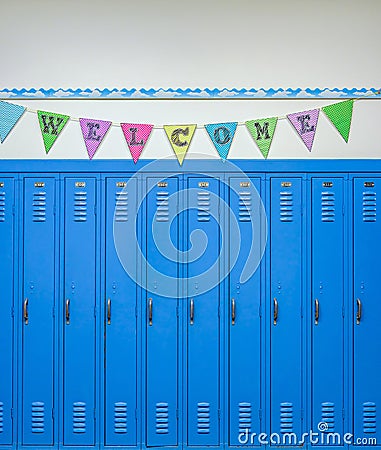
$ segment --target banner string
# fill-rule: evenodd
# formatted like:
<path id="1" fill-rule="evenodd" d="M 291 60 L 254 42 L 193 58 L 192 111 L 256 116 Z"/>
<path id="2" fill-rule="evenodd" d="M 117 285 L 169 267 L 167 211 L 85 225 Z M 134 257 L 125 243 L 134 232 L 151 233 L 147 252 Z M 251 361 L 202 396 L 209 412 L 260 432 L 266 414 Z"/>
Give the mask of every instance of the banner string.
<path id="1" fill-rule="evenodd" d="M 351 99 L 349 98 L 345 100 L 350 100 L 357 101 L 365 99 L 372 96 L 376 96 L 381 94 L 381 90 L 380 90 L 373 93 L 370 93 L 361 97 L 359 97 Z M 37 114 L 38 111 L 34 109 L 27 107 L 26 112 Z M 112 121 L 111 126 L 116 127 L 120 127 L 122 123 L 118 122 L 113 122 Z M 154 124 L 153 129 L 164 129 L 164 125 L 155 125 Z M 72 117 L 70 115 L 70 120 L 77 122 L 80 122 L 80 118 Z M 287 119 L 287 116 L 277 116 L 277 120 L 282 120 Z M 247 122 L 237 122 L 237 126 L 245 126 Z M 196 128 L 199 129 L 205 129 L 205 125 L 197 125 Z M 322 107 L 318 108 L 314 108 L 321 111 Z"/>

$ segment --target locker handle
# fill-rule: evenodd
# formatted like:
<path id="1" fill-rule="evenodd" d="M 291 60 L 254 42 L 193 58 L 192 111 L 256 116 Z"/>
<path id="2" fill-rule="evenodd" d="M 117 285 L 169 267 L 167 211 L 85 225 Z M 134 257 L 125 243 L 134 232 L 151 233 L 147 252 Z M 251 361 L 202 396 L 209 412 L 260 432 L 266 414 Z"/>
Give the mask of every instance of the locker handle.
<path id="1" fill-rule="evenodd" d="M 109 326 L 111 323 L 111 299 L 108 299 L 107 306 L 107 322 Z"/>
<path id="2" fill-rule="evenodd" d="M 149 298 L 149 325 L 152 326 L 153 322 L 153 302 L 152 298 Z"/>
<path id="3" fill-rule="evenodd" d="M 193 325 L 194 323 L 194 301 L 192 298 L 190 301 L 190 324 Z"/>
<path id="4" fill-rule="evenodd" d="M 315 299 L 315 325 L 318 325 L 319 317 L 320 308 L 319 305 L 319 300 L 317 299 Z"/>
<path id="5" fill-rule="evenodd" d="M 28 325 L 29 321 L 28 306 L 28 298 L 26 298 L 24 302 L 23 311 L 23 313 L 25 325 Z"/>
<path id="6" fill-rule="evenodd" d="M 276 298 L 274 298 L 274 307 L 273 324 L 275 325 L 277 324 L 278 316 L 278 302 Z"/>
<path id="7" fill-rule="evenodd" d="M 231 305 L 231 311 L 232 325 L 235 325 L 236 313 L 236 305 L 235 300 L 236 299 L 232 298 Z"/>
<path id="8" fill-rule="evenodd" d="M 356 320 L 356 324 L 359 325 L 362 317 L 362 303 L 360 299 L 358 297 L 357 300 L 357 309 Z"/>
<path id="9" fill-rule="evenodd" d="M 67 298 L 65 308 L 66 324 L 69 325 L 70 323 L 70 300 L 68 299 Z"/>

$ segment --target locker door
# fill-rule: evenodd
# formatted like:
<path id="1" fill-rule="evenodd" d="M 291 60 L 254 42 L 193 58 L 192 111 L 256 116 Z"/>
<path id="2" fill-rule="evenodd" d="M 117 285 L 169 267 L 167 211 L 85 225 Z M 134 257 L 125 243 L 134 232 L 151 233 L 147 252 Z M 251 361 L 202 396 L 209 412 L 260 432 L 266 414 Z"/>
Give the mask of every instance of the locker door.
<path id="1" fill-rule="evenodd" d="M 316 431 L 320 422 L 328 424 L 327 432 L 336 432 L 343 436 L 344 380 L 344 320 L 343 316 L 344 300 L 344 241 L 343 190 L 344 182 L 342 178 L 313 178 L 312 184 L 312 293 L 310 314 L 312 325 L 312 429 Z"/>
<path id="2" fill-rule="evenodd" d="M 254 178 L 248 182 L 247 178 L 230 178 L 230 206 L 238 222 L 240 234 L 240 251 L 237 262 L 232 261 L 233 255 L 229 252 L 229 267 L 233 267 L 229 279 L 229 403 L 229 445 L 234 446 L 242 445 L 245 441 L 246 433 L 261 433 L 260 419 L 261 409 L 261 282 L 260 266 L 248 281 L 241 285 L 240 279 L 252 247 L 256 254 L 260 254 L 261 234 L 253 235 L 252 220 L 260 224 L 260 179 Z M 232 226 L 230 226 L 230 242 L 238 239 Z"/>
<path id="3" fill-rule="evenodd" d="M 123 234 L 127 243 L 135 237 L 128 232 L 129 221 L 133 221 L 136 213 L 136 178 L 130 181 L 117 178 L 108 178 L 106 188 L 106 259 L 105 334 L 106 338 L 105 347 L 105 444 L 116 446 L 136 445 L 136 434 L 137 382 L 137 288 L 135 283 L 126 272 L 119 260 L 114 241 L 114 232 Z M 136 253 L 135 246 L 126 244 L 129 258 L 136 262 Z"/>
<path id="4" fill-rule="evenodd" d="M 277 433 L 282 437 L 286 433 L 294 433 L 301 436 L 302 376 L 302 322 L 301 318 L 302 298 L 302 184 L 301 178 L 271 178 L 271 248 L 270 253 L 271 275 L 271 342 L 271 382 L 270 386 L 271 408 L 271 433 Z"/>
<path id="5" fill-rule="evenodd" d="M 0 389 L 0 445 L 11 445 L 13 437 L 11 408 L 13 407 L 13 354 L 14 350 L 13 337 L 13 307 L 14 285 L 14 217 L 13 209 L 15 200 L 14 189 L 14 180 L 11 178 L 0 178 L 0 285 L 0 372 L 1 376 Z"/>
<path id="6" fill-rule="evenodd" d="M 381 442 L 381 427 L 380 423 L 381 393 L 380 384 L 381 362 L 380 344 L 381 340 L 381 329 L 380 324 L 381 308 L 379 290 L 381 242 L 381 217 L 377 209 L 381 195 L 381 178 L 362 178 L 354 179 L 354 322 L 354 437 L 376 438 L 379 446 Z"/>
<path id="7" fill-rule="evenodd" d="M 163 290 L 162 280 L 158 279 L 155 275 L 147 270 L 147 325 L 147 344 L 146 367 L 147 389 L 146 412 L 147 446 L 178 446 L 178 430 L 177 415 L 178 411 L 179 341 L 178 310 L 178 299 L 165 297 L 155 294 L 155 290 Z M 152 178 L 147 179 L 147 187 L 149 191 L 146 197 L 147 202 L 146 217 L 146 251 L 148 263 L 161 273 L 174 278 L 179 277 L 179 267 L 178 260 L 170 260 L 157 248 L 157 243 L 168 242 L 168 234 L 174 246 L 179 249 L 179 223 L 177 217 L 171 224 L 169 219 L 170 213 L 169 197 L 179 190 L 179 181 L 176 177 L 165 180 Z M 152 233 L 153 224 L 155 228 L 155 237 Z M 178 296 L 180 296 L 180 286 L 178 286 Z"/>
<path id="8" fill-rule="evenodd" d="M 23 321 L 22 354 L 22 441 L 23 445 L 52 445 L 54 440 L 53 432 L 54 384 L 54 319 L 55 287 L 55 214 L 54 210 L 55 200 L 55 178 L 25 178 L 24 183 L 24 206 L 23 291 Z"/>
<path id="9" fill-rule="evenodd" d="M 187 404 L 188 445 L 195 446 L 219 445 L 219 342 L 220 336 L 219 313 L 220 302 L 219 289 L 219 264 L 220 234 L 219 223 L 213 218 L 212 213 L 218 218 L 218 210 L 219 202 L 215 196 L 219 196 L 219 180 L 205 177 L 199 178 L 188 178 L 188 201 L 193 208 L 188 207 L 187 222 L 187 236 L 190 236 L 193 230 L 202 230 L 208 239 L 205 253 L 200 258 L 187 262 L 188 308 L 187 320 L 188 326 L 187 361 Z M 203 277 L 204 272 L 211 268 L 217 262 L 215 270 L 209 275 L 215 287 L 206 292 L 199 295 L 189 293 L 204 289 L 205 281 Z M 190 248 L 189 238 L 185 245 Z M 197 246 L 196 240 L 192 245 Z"/>
<path id="10" fill-rule="evenodd" d="M 95 345 L 96 333 L 95 311 L 96 303 L 96 222 L 95 214 L 96 194 L 96 180 L 92 178 L 66 178 L 64 186 L 65 191 L 64 232 L 64 303 L 63 308 L 64 318 L 64 409 L 63 413 L 64 421 L 64 445 L 94 445 L 95 433 L 94 429 L 96 373 Z"/>

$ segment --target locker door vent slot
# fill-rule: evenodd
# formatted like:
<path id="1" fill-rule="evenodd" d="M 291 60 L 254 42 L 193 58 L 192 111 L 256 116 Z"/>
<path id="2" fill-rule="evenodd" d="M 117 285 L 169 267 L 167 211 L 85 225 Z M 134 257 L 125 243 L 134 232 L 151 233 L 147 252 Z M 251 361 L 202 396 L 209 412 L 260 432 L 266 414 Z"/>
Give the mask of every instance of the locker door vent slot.
<path id="1" fill-rule="evenodd" d="M 169 410 L 168 403 L 163 402 L 161 403 L 157 403 L 156 406 L 156 433 L 159 434 L 168 434 L 169 432 Z"/>
<path id="2" fill-rule="evenodd" d="M 168 222 L 169 218 L 169 196 L 168 192 L 164 191 L 158 191 L 156 195 L 156 202 L 157 208 L 155 218 L 156 216 L 156 222 Z"/>
<path id="3" fill-rule="evenodd" d="M 0 191 L 0 222 L 4 222 L 5 220 L 5 193 L 4 191 Z"/>
<path id="4" fill-rule="evenodd" d="M 209 434 L 210 432 L 210 404 L 206 402 L 200 402 L 197 406 L 197 432 L 200 434 Z"/>
<path id="5" fill-rule="evenodd" d="M 199 191 L 197 196 L 198 200 L 198 212 L 197 217 L 199 222 L 209 222 L 210 220 L 210 193 L 207 191 Z"/>
<path id="6" fill-rule="evenodd" d="M 289 402 L 284 402 L 280 404 L 280 429 L 281 433 L 285 433 L 290 432 L 293 430 L 293 404 Z"/>
<path id="7" fill-rule="evenodd" d="M 324 422 L 328 425 L 327 432 L 333 432 L 335 427 L 335 407 L 334 403 L 330 402 L 323 402 L 321 406 L 322 413 L 321 418 L 322 418 L 322 422 Z"/>
<path id="8" fill-rule="evenodd" d="M 46 193 L 42 191 L 38 191 L 40 192 L 35 192 L 33 195 L 33 222 L 45 222 L 46 220 Z"/>
<path id="9" fill-rule="evenodd" d="M 32 405 L 32 433 L 44 433 L 45 418 L 44 403 L 42 402 L 33 402 Z"/>
<path id="10" fill-rule="evenodd" d="M 376 433 L 376 404 L 373 402 L 365 402 L 367 403 L 363 403 L 363 432 L 368 434 L 371 433 Z"/>
<path id="11" fill-rule="evenodd" d="M 240 403 L 239 404 L 239 432 L 241 433 L 245 433 L 246 431 L 251 432 L 252 420 L 252 408 L 251 403 L 246 402 L 242 402 Z"/>
<path id="12" fill-rule="evenodd" d="M 376 222 L 376 193 L 374 192 L 363 192 L 363 221 L 366 222 Z"/>
<path id="13" fill-rule="evenodd" d="M 77 434 L 86 432 L 86 403 L 82 402 L 76 402 L 74 403 L 73 404 L 73 433 Z"/>
<path id="14" fill-rule="evenodd" d="M 77 222 L 86 222 L 87 220 L 87 193 L 84 191 L 79 191 L 74 193 L 74 221 Z"/>
<path id="15" fill-rule="evenodd" d="M 284 191 L 280 192 L 280 221 L 283 222 L 292 222 L 293 220 L 293 193 L 290 191 Z"/>
<path id="16" fill-rule="evenodd" d="M 0 433 L 3 433 L 3 427 L 4 423 L 3 421 L 4 409 L 3 402 L 0 402 Z"/>
<path id="17" fill-rule="evenodd" d="M 127 433 L 127 404 L 124 402 L 118 402 L 114 404 L 114 432 L 118 434 L 123 434 Z"/>
<path id="18" fill-rule="evenodd" d="M 322 222 L 334 222 L 335 220 L 335 199 L 334 192 L 322 192 L 321 197 L 321 218 Z"/>
<path id="19" fill-rule="evenodd" d="M 239 193 L 240 197 L 239 202 L 239 221 L 244 222 L 250 222 L 251 219 L 250 216 L 252 202 L 251 201 L 251 192 L 249 191 L 241 192 Z"/>
<path id="20" fill-rule="evenodd" d="M 126 191 L 116 192 L 115 218 L 115 222 L 124 222 L 128 221 L 128 194 Z"/>

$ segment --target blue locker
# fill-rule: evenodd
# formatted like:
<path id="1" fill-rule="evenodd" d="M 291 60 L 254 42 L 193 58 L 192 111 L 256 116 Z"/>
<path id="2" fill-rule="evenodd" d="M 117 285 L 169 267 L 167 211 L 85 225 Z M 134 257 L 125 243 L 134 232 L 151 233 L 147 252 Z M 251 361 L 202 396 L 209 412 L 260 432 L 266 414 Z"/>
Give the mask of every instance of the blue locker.
<path id="1" fill-rule="evenodd" d="M 195 229 L 199 230 L 204 233 L 208 241 L 205 251 L 201 257 L 187 261 L 187 287 L 188 307 L 187 322 L 188 326 L 187 347 L 187 441 L 189 446 L 196 446 L 219 445 L 219 410 L 220 406 L 219 391 L 220 387 L 219 372 L 220 332 L 219 313 L 220 309 L 219 278 L 220 247 L 221 243 L 219 216 L 219 181 L 213 178 L 203 177 L 197 178 L 189 177 L 187 183 L 188 195 L 187 234 L 186 245 L 190 246 L 189 237 Z M 205 272 L 214 266 L 214 269 L 205 280 Z M 205 292 L 205 286 L 210 283 L 215 287 Z"/>
<path id="2" fill-rule="evenodd" d="M 15 222 L 13 209 L 15 205 L 15 183 L 13 178 L 6 178 L 0 177 L 0 286 L 0 375 L 1 379 L 0 386 L 0 445 L 11 445 L 13 438 L 13 431 L 12 416 L 13 400 L 12 396 L 13 390 L 13 354 L 14 350 L 13 335 L 13 321 L 14 283 L 17 279 L 14 275 Z"/>
<path id="3" fill-rule="evenodd" d="M 344 286 L 344 217 L 343 212 L 344 190 L 344 180 L 340 178 L 313 178 L 311 182 L 312 190 L 312 224 L 311 228 L 312 236 L 311 248 L 312 274 L 312 291 L 310 312 L 312 332 L 312 430 L 319 430 L 318 425 L 321 421 L 328 425 L 327 432 L 335 432 L 343 436 L 344 382 Z"/>
<path id="4" fill-rule="evenodd" d="M 106 231 L 105 280 L 106 293 L 105 298 L 105 365 L 104 369 L 105 383 L 105 446 L 135 446 L 137 441 L 137 371 L 137 287 L 134 280 L 129 277 L 119 260 L 114 241 L 114 233 L 121 233 L 125 238 L 125 247 L 119 250 L 126 250 L 130 259 L 136 264 L 136 250 L 134 245 L 129 243 L 134 237 L 129 231 L 129 222 L 134 222 L 137 209 L 137 179 L 130 180 L 121 178 L 107 178 L 106 185 Z"/>
<path id="5" fill-rule="evenodd" d="M 166 297 L 155 293 L 155 291 L 165 292 L 165 282 L 154 273 L 146 269 L 148 291 L 146 293 L 146 378 L 147 385 L 146 394 L 146 420 L 147 446 L 178 446 L 178 418 L 179 400 L 178 395 L 179 385 L 178 381 L 179 373 L 179 338 L 178 299 L 180 295 L 180 285 L 177 281 L 177 298 Z M 169 243 L 169 237 L 174 247 L 179 249 L 179 222 L 177 216 L 171 223 L 170 216 L 174 213 L 169 209 L 177 206 L 170 204 L 169 197 L 179 191 L 179 179 L 175 177 L 166 179 L 152 177 L 147 179 L 146 214 L 145 222 L 146 242 L 146 257 L 149 264 L 161 273 L 173 278 L 179 278 L 179 256 L 170 259 L 157 247 L 157 243 Z M 153 225 L 156 229 L 153 236 Z"/>
<path id="6" fill-rule="evenodd" d="M 22 309 L 23 313 L 22 352 L 22 444 L 27 445 L 54 445 L 53 422 L 54 394 L 54 348 L 55 322 L 54 317 L 55 295 L 55 257 L 56 253 L 55 230 L 56 226 L 55 211 L 55 186 L 56 182 L 54 178 L 24 178 L 24 214 L 23 237 L 23 302 Z"/>
<path id="7" fill-rule="evenodd" d="M 97 376 L 95 347 L 96 337 L 96 322 L 95 318 L 97 293 L 96 284 L 96 231 L 97 231 L 95 210 L 96 200 L 96 179 L 79 176 L 75 178 L 65 178 L 64 183 L 65 206 L 64 215 L 64 285 L 63 326 L 64 330 L 63 379 L 63 393 L 64 397 L 63 412 L 64 427 L 63 432 L 63 444 L 71 446 L 90 446 L 95 444 L 95 393 Z"/>
<path id="8" fill-rule="evenodd" d="M 302 425 L 301 411 L 302 407 L 302 386 L 303 382 L 302 365 L 302 280 L 303 276 L 302 267 L 302 235 L 303 230 L 302 221 L 302 180 L 298 178 L 284 178 L 271 178 L 270 258 L 271 296 L 271 355 L 270 406 L 271 410 L 270 427 L 272 433 L 277 433 L 281 436 L 287 433 L 294 433 L 301 437 Z"/>
<path id="9" fill-rule="evenodd" d="M 381 194 L 381 178 L 367 177 L 354 179 L 354 285 L 353 312 L 354 344 L 354 435 L 357 437 L 376 438 L 379 446 L 381 442 L 381 431 L 380 418 L 381 396 L 380 382 L 381 364 L 380 344 L 381 340 L 381 330 L 379 318 L 381 311 L 379 292 L 379 274 L 381 247 L 381 218 L 377 209 Z"/>
<path id="10" fill-rule="evenodd" d="M 262 334 L 261 319 L 261 273 L 260 265 L 248 281 L 241 283 L 241 277 L 250 253 L 260 254 L 261 242 L 261 221 L 260 178 L 249 179 L 241 177 L 230 177 L 229 182 L 230 189 L 229 198 L 229 203 L 239 227 L 240 235 L 240 240 L 238 260 L 234 263 L 233 256 L 230 251 L 228 263 L 231 269 L 229 281 L 229 391 L 229 445 L 234 446 L 242 445 L 245 441 L 247 433 L 260 433 L 262 409 L 261 400 L 261 338 Z M 235 232 L 235 228 L 230 223 L 230 246 L 237 242 L 238 237 Z M 253 232 L 252 220 L 256 224 L 257 236 Z M 250 441 L 244 445 L 250 445 Z"/>

